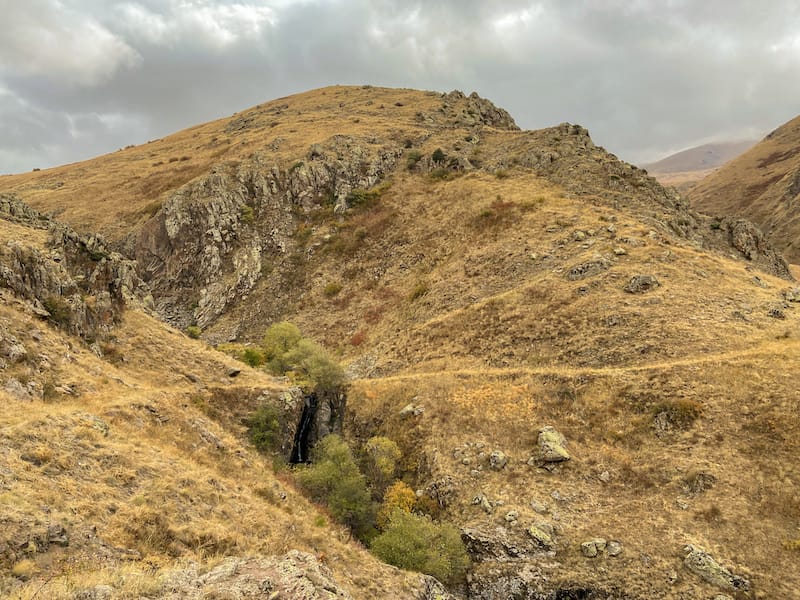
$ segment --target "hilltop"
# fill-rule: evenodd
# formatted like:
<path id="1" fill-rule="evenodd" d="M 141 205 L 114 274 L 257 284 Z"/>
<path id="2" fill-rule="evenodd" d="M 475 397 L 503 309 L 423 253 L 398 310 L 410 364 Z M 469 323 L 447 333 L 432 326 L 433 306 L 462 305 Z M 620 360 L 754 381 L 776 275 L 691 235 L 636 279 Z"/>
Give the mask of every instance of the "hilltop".
<path id="1" fill-rule="evenodd" d="M 96 325 L 49 333 L 56 343 L 80 348 L 94 369 L 97 416 L 131 446 L 141 437 L 177 462 L 153 464 L 151 455 L 131 454 L 129 469 L 156 477 L 164 470 L 197 474 L 180 480 L 166 475 L 156 494 L 116 490 L 116 513 L 144 507 L 168 522 L 197 496 L 210 505 L 206 481 L 228 515 L 245 514 L 257 524 L 243 532 L 226 519 L 212 522 L 214 555 L 281 554 L 295 547 L 325 554 L 335 579 L 355 597 L 381 597 L 392 589 L 423 589 L 419 578 L 390 569 L 341 539 L 339 530 L 313 528 L 317 513 L 246 444 L 242 420 L 262 397 L 281 407 L 289 384 L 240 364 L 241 373 L 231 379 L 232 360 L 210 347 L 256 348 L 269 324 L 288 319 L 337 354 L 350 377 L 343 435 L 357 452 L 376 434 L 394 440 L 402 451 L 403 478 L 438 518 L 458 524 L 474 564 L 468 580 L 452 590 L 466 598 L 494 598 L 519 593 L 528 598 L 695 598 L 725 592 L 741 598 L 790 596 L 800 584 L 796 571 L 798 415 L 790 373 L 797 368 L 799 291 L 787 264 L 753 225 L 738 218 L 706 218 L 643 171 L 595 145 L 584 127 L 566 123 L 538 131 L 520 131 L 509 114 L 476 95 L 337 86 L 269 102 L 211 123 L 76 165 L 0 178 L 1 190 L 66 224 L 94 257 L 119 265 L 112 280 L 129 307 Z M 198 551 L 177 534 L 150 552 L 167 569 Z M 197 422 L 227 449 L 222 464 L 198 438 Z M 297 398 L 287 414 L 285 438 L 291 444 L 300 419 Z M 130 545 L 134 543 L 111 512 L 99 523 Z M 206 531 L 208 514 L 192 507 L 185 527 Z M 20 338 L 37 312 L 9 316 Z M 30 237 L 47 256 L 44 237 L 14 230 L 5 241 Z M 32 417 L 14 411 L 3 418 L 25 431 Z M 273 497 L 274 484 L 291 497 L 290 511 Z M 42 396 L 29 400 L 42 416 L 52 409 Z M 551 460 L 559 451 L 542 447 L 556 440 L 571 459 Z M 69 294 L 80 313 L 92 293 Z M 89 528 L 97 515 L 79 512 L 75 520 Z M 24 523 L 37 509 L 27 505 L 15 518 Z M 710 573 L 711 556 L 728 570 Z M 191 326 L 202 342 L 179 334 Z M 65 511 L 77 500 L 68 494 L 60 506 Z M 83 272 L 76 281 L 105 280 Z M 53 369 L 47 365 L 36 378 L 45 381 Z M 219 479 L 236 468 L 236 481 Z M 64 482 L 84 476 L 68 470 Z M 44 474 L 32 471 L 30 487 Z M 21 434 L 9 446 L 25 445 Z"/>
<path id="2" fill-rule="evenodd" d="M 663 185 L 676 187 L 682 193 L 687 192 L 696 184 L 726 163 L 742 154 L 756 144 L 758 140 L 745 140 L 741 141 L 705 144 L 680 151 L 657 161 L 642 166 Z"/>
<path id="3" fill-rule="evenodd" d="M 800 263 L 800 248 L 797 243 L 800 236 L 800 211 L 797 200 L 800 189 L 800 116 L 781 126 L 744 154 L 701 181 L 691 192 L 689 196 L 693 206 L 707 213 L 746 218 L 754 222 L 767 236 L 773 245 L 793 263 Z"/>

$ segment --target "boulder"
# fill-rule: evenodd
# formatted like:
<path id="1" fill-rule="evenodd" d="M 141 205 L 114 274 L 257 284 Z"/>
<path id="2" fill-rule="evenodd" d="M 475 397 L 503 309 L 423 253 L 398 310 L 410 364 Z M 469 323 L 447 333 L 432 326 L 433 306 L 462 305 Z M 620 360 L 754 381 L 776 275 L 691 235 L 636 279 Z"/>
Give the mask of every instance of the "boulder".
<path id="1" fill-rule="evenodd" d="M 593 538 L 593 539 L 586 541 L 581 544 L 581 551 L 583 555 L 588 558 L 594 558 L 602 554 L 606 550 L 607 542 L 604 538 Z"/>
<path id="2" fill-rule="evenodd" d="M 492 470 L 498 471 L 502 469 L 506 466 L 508 462 L 508 458 L 501 450 L 496 450 L 490 453 L 489 460 L 489 465 Z"/>
<path id="3" fill-rule="evenodd" d="M 701 548 L 689 545 L 683 549 L 688 553 L 685 557 L 683 563 L 686 569 L 704 581 L 726 591 L 748 591 L 751 583 L 745 578 L 735 575 L 729 570 L 721 565 L 717 561 Z"/>
<path id="4" fill-rule="evenodd" d="M 638 274 L 631 278 L 624 288 L 624 291 L 634 294 L 638 294 L 647 292 L 659 287 L 660 284 L 654 276 L 650 275 Z"/>
<path id="5" fill-rule="evenodd" d="M 537 546 L 547 550 L 551 549 L 554 544 L 554 531 L 552 526 L 547 523 L 536 523 L 528 528 L 527 532 Z"/>
<path id="6" fill-rule="evenodd" d="M 538 458 L 541 462 L 548 463 L 556 463 L 570 460 L 571 457 L 565 447 L 566 443 L 566 438 L 552 426 L 546 426 L 539 430 L 538 438 L 539 452 Z"/>

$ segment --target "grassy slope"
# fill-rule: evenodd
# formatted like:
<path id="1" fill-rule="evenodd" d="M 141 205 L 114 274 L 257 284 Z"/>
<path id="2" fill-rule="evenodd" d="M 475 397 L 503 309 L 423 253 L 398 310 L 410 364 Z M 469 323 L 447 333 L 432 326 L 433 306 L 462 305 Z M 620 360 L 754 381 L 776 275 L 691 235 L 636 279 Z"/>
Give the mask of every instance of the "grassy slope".
<path id="1" fill-rule="evenodd" d="M 800 263 L 800 248 L 797 241 L 800 236 L 800 214 L 795 194 L 787 194 L 787 190 L 797 178 L 800 167 L 800 116 L 782 126 L 744 154 L 726 165 L 699 183 L 689 195 L 693 205 L 702 211 L 717 214 L 742 216 L 756 223 L 768 236 L 777 249 L 784 253 L 789 262 Z"/>
<path id="2" fill-rule="evenodd" d="M 786 310 L 786 320 L 770 319 L 767 311 L 779 304 L 787 282 L 752 271 L 746 263 L 701 251 L 654 226 L 645 208 L 634 214 L 603 196 L 579 198 L 523 169 L 511 167 L 496 175 L 475 172 L 445 182 L 400 169 L 377 203 L 340 218 L 313 213 L 298 231 L 305 257 L 289 301 L 276 306 L 268 278 L 216 326 L 242 322 L 246 338 L 257 340 L 268 321 L 289 317 L 341 355 L 357 375 L 350 403 L 352 435 L 357 439 L 381 431 L 402 442 L 418 486 L 450 476 L 458 489 L 446 512 L 462 523 L 503 523 L 503 508 L 488 517 L 470 503 L 478 491 L 520 511 L 522 524 L 537 519 L 528 505 L 535 498 L 552 504 L 560 519 L 558 579 L 622 582 L 632 590 L 703 594 L 699 582 L 680 568 L 681 545 L 698 542 L 738 571 L 749 574 L 765 597 L 789 597 L 800 585 L 792 566 L 797 558 L 781 545 L 798 537 L 797 407 L 791 375 L 797 368 L 798 311 Z M 240 159 L 278 137 L 284 137 L 275 161 L 287 168 L 314 143 L 341 131 L 403 136 L 423 131 L 414 114 L 437 109 L 437 96 L 401 90 L 332 88 L 266 104 L 236 116 L 261 122 L 258 127 L 225 134 L 228 118 L 87 163 L 0 179 L 0 189 L 14 189 L 40 210 L 63 210 L 61 218 L 118 239 L 154 210 L 151 205 L 195 172 L 176 170 L 190 165 L 200 173 L 216 162 Z M 150 396 L 164 394 L 176 420 L 195 410 L 179 373 L 194 355 L 147 354 L 164 337 L 138 325 L 128 331 L 140 341 L 122 350 Z M 575 460 L 554 475 L 526 466 L 539 426 L 553 424 L 567 435 Z M 507 452 L 512 461 L 504 472 L 474 476 L 453 454 L 455 448 L 479 441 Z M 579 555 L 579 542 L 596 535 L 622 540 L 626 550 L 621 560 L 604 563 L 605 573 Z M 216 497 L 233 511 L 247 510 L 263 466 Z M 699 413 L 698 419 L 658 432 L 654 417 L 664 409 Z M 638 273 L 655 274 L 662 286 L 646 294 L 630 295 L 622 287 Z M 697 496 L 685 491 L 682 481 L 701 471 L 717 478 L 715 487 Z M 425 154 L 440 146 L 450 153 L 467 132 L 453 130 L 426 141 Z M 599 259 L 608 260 L 605 270 L 575 281 L 566 276 L 573 267 Z M 487 135 L 480 151 L 487 162 L 504 151 L 507 138 Z M 333 543 L 344 565 L 357 551 L 343 548 L 327 534 L 310 529 L 315 545 Z M 398 411 L 415 397 L 427 410 L 417 421 L 400 420 Z M 131 445 L 142 432 L 164 445 L 163 427 L 130 430 Z M 112 431 L 133 415 L 129 400 L 119 400 L 127 418 L 112 422 Z M 163 195 L 137 186 L 163 178 Z M 245 548 L 260 548 L 245 530 L 225 534 L 246 537 Z M 313 513 L 302 511 L 293 522 L 307 526 Z M 137 510 L 128 493 L 118 501 L 128 510 Z M 334 296 L 324 290 L 331 281 L 343 286 Z M 673 569 L 681 574 L 674 588 L 666 583 Z M 229 432 L 214 430 L 233 445 Z M 552 501 L 554 490 L 566 501 Z"/>

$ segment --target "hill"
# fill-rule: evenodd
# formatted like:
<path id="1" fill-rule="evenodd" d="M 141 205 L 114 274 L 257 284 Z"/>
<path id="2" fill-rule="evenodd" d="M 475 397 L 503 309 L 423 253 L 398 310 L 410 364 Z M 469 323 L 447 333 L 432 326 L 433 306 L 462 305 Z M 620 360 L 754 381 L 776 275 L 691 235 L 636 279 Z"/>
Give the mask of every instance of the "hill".
<path id="1" fill-rule="evenodd" d="M 698 184 L 690 195 L 691 202 L 699 210 L 713 214 L 742 217 L 753 221 L 767 236 L 777 249 L 783 253 L 791 263 L 800 262 L 800 248 L 797 243 L 800 236 L 800 216 L 797 199 L 800 189 L 800 116 L 776 129 L 750 150 Z"/>
<path id="2" fill-rule="evenodd" d="M 756 144 L 758 140 L 747 140 L 735 142 L 705 144 L 678 152 L 653 163 L 643 165 L 662 185 L 675 187 L 683 193 L 689 191 L 694 185 L 726 163 L 740 155 Z"/>
<path id="3" fill-rule="evenodd" d="M 392 438 L 402 451 L 402 476 L 433 516 L 458 524 L 474 564 L 468 578 L 452 590 L 466 598 L 526 597 L 535 598 L 696 598 L 724 592 L 740 597 L 790 597 L 800 584 L 796 571 L 798 415 L 790 373 L 798 367 L 798 291 L 786 264 L 752 225 L 742 220 L 705 218 L 652 178 L 597 146 L 581 126 L 564 124 L 538 131 L 519 131 L 509 114 L 477 96 L 364 87 L 331 87 L 263 104 L 233 116 L 85 163 L 0 179 L 0 188 L 105 244 L 134 269 L 125 286 L 142 305 L 178 331 L 192 326 L 210 346 L 257 349 L 268 325 L 288 318 L 337 354 L 351 375 L 343 433 L 357 453 L 376 435 Z M 191 375 L 205 384 L 199 401 L 189 391 L 169 405 L 178 443 L 193 432 L 192 418 L 202 418 L 206 431 L 248 456 L 240 418 L 255 407 L 261 386 L 279 399 L 286 386 L 244 366 L 238 378 L 227 378 L 230 360 L 135 311 L 111 331 L 120 350 L 148 397 L 168 398 Z M 310 525 L 315 510 L 300 500 L 290 523 L 325 546 L 334 577 L 355 597 L 371 597 L 395 586 L 421 585 Z M 237 487 L 229 483 L 214 497 L 232 512 L 259 506 L 252 490 L 261 488 L 246 471 Z M 286 438 L 291 441 L 300 423 L 297 408 L 288 410 Z M 191 509 L 187 526 L 204 530 L 203 515 Z M 273 510 L 267 522 L 282 532 L 285 516 Z M 257 554 L 272 552 L 250 540 L 239 546 Z M 274 477 L 258 458 L 250 458 L 268 482 Z M 131 495 L 120 498 L 117 509 L 138 506 Z M 130 402 L 121 401 L 128 420 L 138 414 Z M 167 546 L 158 559 L 176 569 Z M 163 519 L 183 509 L 164 503 Z M 215 522 L 218 538 L 234 534 Z M 187 457 L 179 469 L 200 469 Z M 239 552 L 217 544 L 220 556 Z"/>

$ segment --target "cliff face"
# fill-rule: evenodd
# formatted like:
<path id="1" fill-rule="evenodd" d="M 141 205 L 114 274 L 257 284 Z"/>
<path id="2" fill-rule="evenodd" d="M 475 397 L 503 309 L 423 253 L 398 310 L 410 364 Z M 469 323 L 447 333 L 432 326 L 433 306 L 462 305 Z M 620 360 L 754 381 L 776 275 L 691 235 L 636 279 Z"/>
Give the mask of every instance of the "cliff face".
<path id="1" fill-rule="evenodd" d="M 0 218 L 7 223 L 6 227 L 12 228 L 4 245 L 0 246 L 0 284 L 28 303 L 36 313 L 48 318 L 71 333 L 89 340 L 108 333 L 113 325 L 119 322 L 124 307 L 129 304 L 141 306 L 152 301 L 138 276 L 135 263 L 110 250 L 100 237 L 79 235 L 67 226 L 41 215 L 14 197 L 0 195 Z"/>

